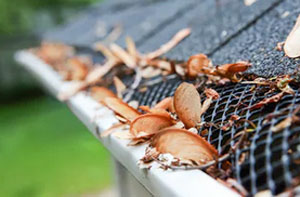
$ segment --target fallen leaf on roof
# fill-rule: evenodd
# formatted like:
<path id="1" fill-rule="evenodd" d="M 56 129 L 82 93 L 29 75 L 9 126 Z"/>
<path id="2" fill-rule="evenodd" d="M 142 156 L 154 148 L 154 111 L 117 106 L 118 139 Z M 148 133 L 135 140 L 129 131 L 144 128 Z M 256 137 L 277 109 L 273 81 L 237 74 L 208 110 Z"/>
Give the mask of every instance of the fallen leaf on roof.
<path id="1" fill-rule="evenodd" d="M 239 62 L 227 64 L 224 64 L 220 66 L 217 66 L 215 71 L 212 73 L 215 75 L 223 77 L 230 79 L 235 82 L 239 81 L 238 80 L 235 75 L 237 73 L 246 71 L 251 65 L 249 62 L 243 61 L 239 61 Z"/>
<path id="2" fill-rule="evenodd" d="M 139 55 L 138 50 L 137 52 L 136 46 L 132 38 L 130 37 L 126 37 L 126 41 L 127 49 L 128 52 L 132 57 L 137 58 Z"/>
<path id="3" fill-rule="evenodd" d="M 284 51 L 287 56 L 291 58 L 295 58 L 300 56 L 300 15 L 299 15 L 295 24 L 292 30 L 289 34 L 285 42 L 284 47 Z"/>
<path id="4" fill-rule="evenodd" d="M 201 119 L 200 116 L 202 115 L 200 114 L 201 108 L 201 101 L 200 96 L 194 85 L 184 82 L 176 89 L 174 96 L 174 106 L 176 113 L 181 121 L 183 122 L 187 129 L 196 126 L 197 123 L 200 123 Z"/>
<path id="5" fill-rule="evenodd" d="M 123 117 L 129 121 L 131 121 L 138 117 L 141 114 L 137 110 L 130 106 L 126 103 L 122 101 L 122 100 L 118 98 L 109 97 L 104 99 L 104 104 L 113 111 L 117 114 L 118 114 Z"/>
<path id="6" fill-rule="evenodd" d="M 239 81 L 236 76 L 237 73 L 243 72 L 247 70 L 251 65 L 249 62 L 243 61 L 238 62 L 229 64 L 224 64 L 220 66 L 213 67 L 211 60 L 207 58 L 207 56 L 203 54 L 196 54 L 198 55 L 191 56 L 188 61 L 187 64 L 187 75 L 192 78 L 195 77 L 200 74 L 204 74 L 208 76 L 211 81 L 221 81 L 225 78 L 229 79 L 234 82 L 238 82 Z"/>
<path id="7" fill-rule="evenodd" d="M 101 103 L 103 103 L 106 98 L 111 97 L 117 97 L 112 91 L 104 87 L 96 86 L 95 86 L 90 89 L 90 91 L 91 97 L 97 101 Z"/>
<path id="8" fill-rule="evenodd" d="M 204 69 L 210 68 L 212 67 L 212 63 L 210 59 L 204 54 L 196 54 L 198 55 L 191 56 L 188 61 L 187 64 L 187 73 L 189 77 L 195 77 L 199 74 L 197 73 L 202 73 Z"/>
<path id="9" fill-rule="evenodd" d="M 114 60 L 115 61 L 120 61 L 120 60 L 117 56 L 116 57 L 113 53 L 108 47 L 101 43 L 96 43 L 94 48 L 96 51 L 100 51 L 104 56 L 107 60 L 108 61 Z"/>
<path id="10" fill-rule="evenodd" d="M 113 53 L 116 56 L 124 62 L 127 66 L 131 68 L 135 68 L 137 66 L 136 61 L 130 54 L 118 45 L 113 43 L 113 44 L 110 45 L 110 49 Z"/>
<path id="11" fill-rule="evenodd" d="M 216 149 L 203 138 L 193 133 L 183 129 L 165 129 L 158 133 L 151 139 L 150 146 L 155 148 L 158 152 L 163 154 L 168 153 L 179 159 L 189 160 L 201 165 L 218 158 L 218 154 Z"/>

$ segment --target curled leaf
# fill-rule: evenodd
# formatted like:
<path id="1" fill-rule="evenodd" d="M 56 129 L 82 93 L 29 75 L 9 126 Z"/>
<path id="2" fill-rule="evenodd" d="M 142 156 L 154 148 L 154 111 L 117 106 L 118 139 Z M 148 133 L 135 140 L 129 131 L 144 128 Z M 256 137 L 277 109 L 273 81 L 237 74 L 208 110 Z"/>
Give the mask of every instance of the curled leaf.
<path id="1" fill-rule="evenodd" d="M 207 164 L 206 163 L 218 158 L 218 154 L 216 149 L 211 145 L 203 138 L 198 135 L 186 130 L 182 129 L 165 129 L 160 132 L 153 137 L 151 141 L 150 145 L 155 148 L 158 152 L 163 154 L 168 153 L 179 159 L 189 160 L 194 162 L 199 165 Z"/>
<path id="2" fill-rule="evenodd" d="M 138 117 L 141 114 L 137 110 L 133 108 L 126 103 L 124 103 L 121 99 L 117 98 L 109 97 L 104 99 L 104 104 L 109 108 L 115 112 L 117 114 L 118 114 L 128 120 L 131 121 Z"/>
<path id="3" fill-rule="evenodd" d="M 96 86 L 95 86 L 90 89 L 90 93 L 92 97 L 92 98 L 101 103 L 103 103 L 106 98 L 111 97 L 116 97 L 116 95 L 110 90 L 104 87 Z"/>
<path id="4" fill-rule="evenodd" d="M 246 71 L 251 65 L 249 62 L 243 61 L 238 62 L 229 64 L 224 64 L 220 66 L 217 66 L 216 70 L 215 70 L 214 74 L 219 76 L 235 80 L 235 74 L 237 73 Z"/>
<path id="5" fill-rule="evenodd" d="M 155 114 L 149 113 L 151 114 L 145 114 L 140 116 L 133 120 L 130 126 L 130 131 L 134 136 L 138 136 L 139 133 L 142 132 L 149 135 L 149 134 L 153 134 L 165 128 L 173 125 L 174 123 L 174 121 L 169 117 L 165 117 L 167 116 L 159 114 Z"/>
<path id="6" fill-rule="evenodd" d="M 287 56 L 291 58 L 295 58 L 300 56 L 300 15 L 299 15 L 295 24 L 292 30 L 289 34 L 285 42 L 284 47 L 284 51 Z"/>
<path id="7" fill-rule="evenodd" d="M 201 116 L 200 112 L 201 108 L 201 101 L 199 93 L 193 85 L 185 82 L 183 82 L 176 90 L 174 96 L 174 106 L 176 113 L 181 121 L 183 122 L 186 127 L 187 128 L 195 127 L 198 122 L 199 124 L 201 120 L 200 116 Z"/>
<path id="8" fill-rule="evenodd" d="M 198 55 L 191 56 L 188 61 L 187 64 L 187 73 L 189 77 L 196 77 L 199 73 L 203 73 L 203 72 L 206 68 L 207 69 L 212 67 L 212 63 L 210 59 L 204 54 L 196 54 Z M 207 73 L 208 72 L 204 72 L 205 73 Z"/>

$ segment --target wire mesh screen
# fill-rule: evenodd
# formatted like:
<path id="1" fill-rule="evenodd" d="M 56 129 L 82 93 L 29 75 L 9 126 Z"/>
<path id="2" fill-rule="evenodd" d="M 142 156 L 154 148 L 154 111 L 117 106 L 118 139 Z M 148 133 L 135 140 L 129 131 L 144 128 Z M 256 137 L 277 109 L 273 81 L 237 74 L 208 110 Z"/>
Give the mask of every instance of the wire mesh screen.
<path id="1" fill-rule="evenodd" d="M 207 123 L 199 130 L 199 134 L 207 139 L 210 143 L 214 145 L 220 154 L 224 154 L 228 152 L 240 138 L 239 132 L 243 131 L 247 134 L 248 143 L 244 146 L 239 148 L 232 154 L 231 159 L 233 174 L 234 178 L 246 188 L 250 194 L 254 194 L 261 190 L 270 189 L 273 194 L 281 193 L 295 183 L 296 179 L 300 172 L 300 126 L 293 124 L 280 131 L 276 132 L 271 131 L 271 128 L 292 115 L 293 111 L 300 105 L 300 94 L 296 91 L 295 95 L 284 95 L 279 103 L 267 105 L 256 109 L 250 110 L 250 106 L 268 97 L 275 96 L 276 92 L 270 93 L 267 88 L 261 87 L 253 88 L 253 85 L 242 84 L 227 84 L 223 86 L 212 87 L 221 95 L 219 99 L 214 101 L 203 117 L 203 122 Z M 164 98 L 173 95 L 177 87 L 182 81 L 177 78 L 153 85 L 142 91 L 136 91 L 130 100 L 138 100 L 140 105 L 147 105 L 152 106 Z M 230 119 L 233 115 L 237 115 L 242 121 L 229 127 L 224 129 L 224 126 L 228 125 Z M 202 101 L 206 98 L 200 89 Z"/>

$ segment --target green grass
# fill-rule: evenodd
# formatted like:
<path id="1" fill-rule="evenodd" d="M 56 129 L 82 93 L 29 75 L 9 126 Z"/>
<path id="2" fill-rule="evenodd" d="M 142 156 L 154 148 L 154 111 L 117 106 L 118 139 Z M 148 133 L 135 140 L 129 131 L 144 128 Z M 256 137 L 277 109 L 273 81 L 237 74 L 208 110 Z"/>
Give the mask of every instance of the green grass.
<path id="1" fill-rule="evenodd" d="M 81 194 L 97 192 L 109 186 L 111 181 L 111 165 L 108 152 L 104 148 L 87 130 L 67 108 L 67 107 L 53 100 L 44 97 L 40 97 L 29 101 L 25 101 L 7 105 L 0 105 L 0 192 L 0 196 L 28 196 L 32 197 L 37 196 L 77 196 Z"/>

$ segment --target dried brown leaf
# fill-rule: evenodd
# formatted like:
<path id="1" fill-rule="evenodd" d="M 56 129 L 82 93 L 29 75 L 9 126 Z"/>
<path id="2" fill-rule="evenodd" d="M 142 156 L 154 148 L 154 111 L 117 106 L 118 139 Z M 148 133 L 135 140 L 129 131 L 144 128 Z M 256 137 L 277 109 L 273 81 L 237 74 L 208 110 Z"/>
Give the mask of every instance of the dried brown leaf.
<path id="1" fill-rule="evenodd" d="M 46 42 L 42 42 L 40 47 L 36 50 L 36 54 L 47 63 L 52 66 L 58 66 L 55 64 L 63 64 L 66 59 L 74 55 L 74 50 L 72 47 L 65 45 L 61 43 L 54 43 Z"/>
<path id="2" fill-rule="evenodd" d="M 95 86 L 90 89 L 90 91 L 91 97 L 97 101 L 101 103 L 103 103 L 106 98 L 111 97 L 117 97 L 112 91 L 104 87 L 96 86 Z"/>
<path id="3" fill-rule="evenodd" d="M 270 103 L 276 103 L 280 101 L 285 92 L 281 92 L 269 98 L 266 98 L 259 102 L 253 105 L 248 109 L 252 110 L 255 109 L 260 108 Z"/>
<path id="4" fill-rule="evenodd" d="M 284 51 L 287 56 L 291 58 L 295 58 L 300 56 L 300 15 L 299 15 L 295 24 L 292 30 L 289 34 L 285 42 L 284 47 Z"/>
<path id="5" fill-rule="evenodd" d="M 115 77 L 114 75 L 113 80 L 117 93 L 118 97 L 121 98 L 122 98 L 122 95 L 125 90 L 126 90 L 126 86 L 116 75 Z"/>
<path id="6" fill-rule="evenodd" d="M 137 52 L 136 46 L 132 38 L 130 37 L 126 37 L 127 50 L 130 55 L 135 58 L 137 58 L 139 55 L 138 50 Z"/>
<path id="7" fill-rule="evenodd" d="M 168 61 L 166 60 L 156 59 L 154 60 L 149 60 L 147 64 L 147 65 L 155 67 L 160 69 L 163 70 L 171 72 L 172 68 L 171 67 L 171 63 Z"/>
<path id="8" fill-rule="evenodd" d="M 236 73 L 243 72 L 247 70 L 251 65 L 249 62 L 243 61 L 239 61 L 239 62 L 227 64 L 224 64 L 220 66 L 217 66 L 216 71 L 214 73 L 215 75 L 219 75 L 219 76 L 227 78 L 232 79 Z"/>
<path id="9" fill-rule="evenodd" d="M 201 116 L 207 111 L 210 106 L 212 102 L 212 97 L 208 97 L 203 103 L 200 111 L 200 116 Z"/>
<path id="10" fill-rule="evenodd" d="M 211 145 L 203 138 L 198 135 L 183 129 L 166 129 L 161 131 L 152 138 L 150 145 L 155 148 L 158 152 L 163 154 L 168 153 L 172 155 L 177 158 L 185 160 L 190 160 L 200 165 L 206 164 L 208 162 L 218 158 L 218 154 L 216 149 Z"/>
<path id="11" fill-rule="evenodd" d="M 153 134 L 165 128 L 173 125 L 174 123 L 174 121 L 169 117 L 167 117 L 164 115 L 152 113 L 148 113 L 150 114 L 145 114 L 140 116 L 133 120 L 130 126 L 130 131 L 132 135 L 137 136 L 138 136 L 140 132 L 142 132 L 148 135 L 151 134 Z"/>
<path id="12" fill-rule="evenodd" d="M 135 68 L 136 66 L 136 61 L 134 57 L 133 57 L 126 51 L 118 45 L 116 44 L 112 44 L 111 43 L 110 48 L 114 55 L 118 57 L 122 62 L 130 68 Z"/>
<path id="13" fill-rule="evenodd" d="M 157 77 L 155 76 L 161 75 L 162 72 L 161 69 L 151 67 L 147 67 L 143 69 L 142 68 L 141 73 L 142 77 L 147 79 L 150 78 Z"/>
<path id="14" fill-rule="evenodd" d="M 112 133 L 116 130 L 118 129 L 122 129 L 125 125 L 126 124 L 120 123 L 113 125 L 108 129 L 100 133 L 102 134 L 99 136 L 103 137 L 106 137 Z"/>
<path id="15" fill-rule="evenodd" d="M 123 117 L 129 121 L 131 121 L 138 117 L 141 114 L 137 110 L 133 108 L 126 103 L 122 101 L 122 100 L 118 98 L 109 97 L 104 99 L 104 104 L 109 108 L 115 112 L 117 114 L 118 114 Z"/>
<path id="16" fill-rule="evenodd" d="M 163 109 L 168 110 L 173 113 L 175 112 L 173 101 L 173 97 L 167 97 L 165 98 L 155 105 L 154 108 Z"/>
<path id="17" fill-rule="evenodd" d="M 71 80 L 78 80 L 80 81 L 85 79 L 89 71 L 89 69 L 91 62 L 84 61 L 84 59 L 83 58 L 75 57 L 71 57 L 73 58 L 69 58 L 66 65 L 67 67 L 68 79 Z"/>
<path id="18" fill-rule="evenodd" d="M 193 85 L 185 82 L 183 82 L 176 90 L 174 96 L 174 106 L 176 113 L 181 121 L 183 122 L 187 129 L 196 126 L 197 123 L 200 123 L 201 119 L 201 113 L 200 115 L 201 107 L 201 101 L 199 93 Z"/>
<path id="19" fill-rule="evenodd" d="M 103 44 L 99 42 L 95 44 L 95 49 L 96 51 L 100 51 L 106 58 L 109 61 L 115 60 L 113 61 L 119 61 L 119 58 L 112 53 L 113 52 L 109 50 L 111 49 L 109 49 Z"/>
<path id="20" fill-rule="evenodd" d="M 190 77 L 195 77 L 200 73 L 202 73 L 209 74 L 212 69 L 212 63 L 210 59 L 204 54 L 198 54 L 190 57 L 187 63 L 187 75 Z"/>

